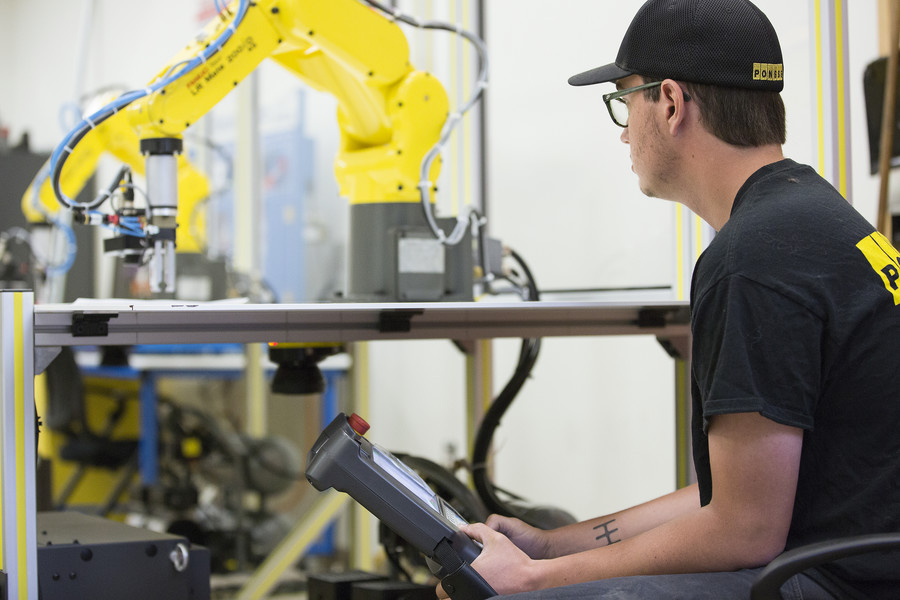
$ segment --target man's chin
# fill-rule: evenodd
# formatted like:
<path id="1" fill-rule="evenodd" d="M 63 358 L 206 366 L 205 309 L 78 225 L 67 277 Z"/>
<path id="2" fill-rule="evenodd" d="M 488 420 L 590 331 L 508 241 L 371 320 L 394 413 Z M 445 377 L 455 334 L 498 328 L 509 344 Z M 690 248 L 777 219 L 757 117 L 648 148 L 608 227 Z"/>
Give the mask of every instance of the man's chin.
<path id="1" fill-rule="evenodd" d="M 639 189 L 645 196 L 653 198 L 659 197 L 654 193 L 653 189 L 644 183 L 639 180 L 638 185 Z"/>

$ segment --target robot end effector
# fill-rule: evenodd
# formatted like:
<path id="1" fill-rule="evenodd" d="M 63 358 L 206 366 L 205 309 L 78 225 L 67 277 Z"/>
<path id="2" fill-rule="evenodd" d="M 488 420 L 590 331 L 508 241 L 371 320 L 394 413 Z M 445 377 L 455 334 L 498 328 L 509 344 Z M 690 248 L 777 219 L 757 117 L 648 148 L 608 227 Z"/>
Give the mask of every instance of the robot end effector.
<path id="1" fill-rule="evenodd" d="M 146 156 L 146 182 L 148 198 L 152 198 L 153 202 L 148 208 L 148 224 L 146 232 L 152 253 L 150 261 L 150 289 L 153 294 L 175 294 L 175 251 L 178 204 L 178 171 L 176 157 L 182 150 L 182 140 L 178 138 L 153 138 L 141 140 L 141 152 Z"/>
<path id="2" fill-rule="evenodd" d="M 182 140 L 178 138 L 155 138 L 140 141 L 140 149 L 145 158 L 145 171 L 147 208 L 135 207 L 131 168 L 125 164 L 119 169 L 108 188 L 102 191 L 93 202 L 72 207 L 74 222 L 85 225 L 107 226 L 113 228 L 118 234 L 104 240 L 104 251 L 122 256 L 126 263 L 142 263 L 145 254 L 149 254 L 150 288 L 154 296 L 171 297 L 175 291 L 175 256 L 178 209 L 178 156 L 182 150 Z M 121 192 L 122 202 L 113 213 L 105 214 L 93 209 L 98 207 L 117 192 Z"/>

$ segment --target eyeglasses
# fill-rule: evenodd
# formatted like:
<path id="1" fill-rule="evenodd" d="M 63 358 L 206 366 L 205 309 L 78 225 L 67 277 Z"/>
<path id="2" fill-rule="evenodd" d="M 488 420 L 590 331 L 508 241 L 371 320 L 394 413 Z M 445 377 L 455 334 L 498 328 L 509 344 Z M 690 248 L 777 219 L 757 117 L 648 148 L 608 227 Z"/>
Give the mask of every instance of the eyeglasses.
<path id="1" fill-rule="evenodd" d="M 622 128 L 626 128 L 628 124 L 629 111 L 627 103 L 623 100 L 623 97 L 632 93 L 661 85 L 664 81 L 656 81 L 625 89 L 616 91 L 602 96 L 603 100 L 614 123 Z M 683 91 L 684 101 L 690 101 L 690 97 L 687 93 Z"/>
<path id="2" fill-rule="evenodd" d="M 603 100 L 614 123 L 623 128 L 627 127 L 629 112 L 628 106 L 623 97 L 632 93 L 661 85 L 663 81 L 656 81 L 625 89 L 606 94 L 602 96 Z"/>

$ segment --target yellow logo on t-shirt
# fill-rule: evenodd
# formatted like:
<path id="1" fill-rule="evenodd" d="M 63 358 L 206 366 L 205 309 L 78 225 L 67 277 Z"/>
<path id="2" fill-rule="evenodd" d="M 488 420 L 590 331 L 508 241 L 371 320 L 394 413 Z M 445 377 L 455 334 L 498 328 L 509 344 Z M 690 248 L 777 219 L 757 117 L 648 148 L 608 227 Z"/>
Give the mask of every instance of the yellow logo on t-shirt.
<path id="1" fill-rule="evenodd" d="M 876 232 L 861 240 L 857 245 L 875 271 L 879 274 L 885 287 L 893 296 L 895 305 L 900 305 L 900 255 L 883 234 Z"/>

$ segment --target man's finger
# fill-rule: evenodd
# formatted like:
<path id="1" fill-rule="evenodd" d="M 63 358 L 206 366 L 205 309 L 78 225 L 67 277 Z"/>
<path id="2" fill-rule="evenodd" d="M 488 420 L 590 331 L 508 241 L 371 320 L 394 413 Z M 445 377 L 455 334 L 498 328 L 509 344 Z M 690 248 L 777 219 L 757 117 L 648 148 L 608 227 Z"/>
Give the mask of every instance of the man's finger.
<path id="1" fill-rule="evenodd" d="M 492 514 L 486 519 L 485 524 L 492 529 L 496 530 L 500 530 L 506 518 L 497 514 Z"/>
<path id="2" fill-rule="evenodd" d="M 474 540 L 483 544 L 486 538 L 495 533 L 493 529 L 484 524 L 478 523 L 472 523 L 474 524 L 469 524 L 462 527 L 462 531 L 469 537 Z"/>

